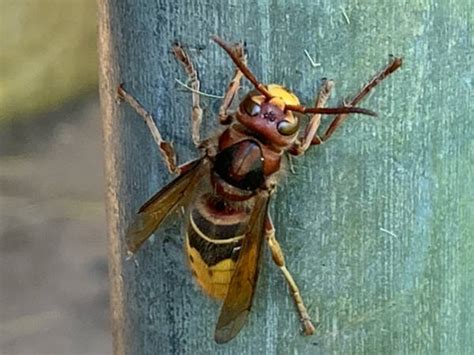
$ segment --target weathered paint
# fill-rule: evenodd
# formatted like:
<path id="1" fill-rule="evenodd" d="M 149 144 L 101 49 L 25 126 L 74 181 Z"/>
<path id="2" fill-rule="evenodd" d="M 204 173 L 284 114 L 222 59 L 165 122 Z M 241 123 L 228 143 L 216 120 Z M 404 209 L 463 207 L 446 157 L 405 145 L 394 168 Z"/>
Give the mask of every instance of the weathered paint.
<path id="1" fill-rule="evenodd" d="M 262 1 L 126 1 L 118 2 L 101 1 L 101 91 L 104 116 L 113 316 L 116 353 L 136 354 L 256 354 L 370 354 L 397 353 L 450 354 L 473 353 L 474 238 L 473 182 L 472 89 L 472 7 L 469 1 L 430 0 L 378 2 L 374 0 Z M 126 260 L 121 238 L 134 210 L 169 179 L 145 125 L 126 107 L 118 108 L 113 96 L 115 86 L 121 82 L 155 115 L 164 135 L 175 142 L 182 162 L 195 156 L 190 137 L 190 95 L 175 84 L 175 77 L 182 80 L 186 77 L 171 55 L 170 46 L 176 39 L 188 47 L 199 68 L 203 92 L 222 94 L 232 74 L 233 64 L 224 52 L 208 40 L 212 33 L 231 41 L 246 40 L 251 68 L 262 81 L 279 83 L 295 92 L 304 104 L 311 103 L 321 76 L 336 80 L 335 98 L 349 96 L 393 55 L 404 55 L 404 68 L 380 86 L 362 105 L 380 113 L 377 119 L 353 115 L 331 141 L 310 151 L 304 158 L 292 160 L 297 174 L 286 174 L 272 207 L 278 236 L 286 255 L 288 266 L 298 282 L 311 314 L 320 324 L 317 334 L 309 339 L 298 335 L 299 324 L 285 282 L 266 254 L 253 309 L 248 324 L 233 342 L 219 347 L 211 339 L 220 306 L 204 296 L 194 284 L 182 248 L 183 239 L 177 225 L 163 229 L 130 262 Z M 203 132 L 213 132 L 219 101 L 203 98 L 205 113 Z M 313 67 L 303 51 L 307 51 L 321 66 Z"/>

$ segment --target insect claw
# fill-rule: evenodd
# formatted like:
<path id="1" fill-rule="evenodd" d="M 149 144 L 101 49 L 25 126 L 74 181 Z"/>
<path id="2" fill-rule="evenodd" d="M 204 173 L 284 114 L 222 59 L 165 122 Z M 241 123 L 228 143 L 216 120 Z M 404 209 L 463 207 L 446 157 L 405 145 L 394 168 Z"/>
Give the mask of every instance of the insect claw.
<path id="1" fill-rule="evenodd" d="M 316 327 L 314 326 L 309 318 L 305 318 L 307 319 L 302 319 L 302 320 L 304 327 L 304 334 L 305 336 L 309 336 L 314 334 L 316 330 Z"/>
<path id="2" fill-rule="evenodd" d="M 129 250 L 127 250 L 126 261 L 129 261 L 133 259 L 134 254 Z"/>
<path id="3" fill-rule="evenodd" d="M 119 103 L 124 100 L 124 83 L 120 83 L 118 87 L 117 88 L 117 93 L 116 102 Z"/>

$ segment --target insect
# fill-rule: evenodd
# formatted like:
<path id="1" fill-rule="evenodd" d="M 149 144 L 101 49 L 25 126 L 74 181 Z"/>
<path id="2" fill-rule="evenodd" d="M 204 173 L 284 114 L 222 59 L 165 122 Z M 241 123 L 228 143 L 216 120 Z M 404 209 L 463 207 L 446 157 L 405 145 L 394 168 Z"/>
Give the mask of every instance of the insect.
<path id="1" fill-rule="evenodd" d="M 199 80 L 194 65 L 182 47 L 178 45 L 173 48 L 174 54 L 189 76 L 192 95 L 192 139 L 202 155 L 199 159 L 177 166 L 173 145 L 163 140 L 151 115 L 121 85 L 118 90 L 119 97 L 130 105 L 145 119 L 171 173 L 177 173 L 177 177 L 147 201 L 139 210 L 135 221 L 128 229 L 126 240 L 129 251 L 135 253 L 168 216 L 181 208 L 185 209 L 185 246 L 191 270 L 197 282 L 208 295 L 224 302 L 215 329 L 215 341 L 223 344 L 236 336 L 245 323 L 250 311 L 258 277 L 260 261 L 264 239 L 270 248 L 273 260 L 279 268 L 287 282 L 303 327 L 304 335 L 312 335 L 315 330 L 297 285 L 286 266 L 283 253 L 275 236 L 275 230 L 268 209 L 271 195 L 275 192 L 284 154 L 301 155 L 312 145 L 317 145 L 327 140 L 351 113 L 375 115 L 373 112 L 356 106 L 377 84 L 401 66 L 402 60 L 396 57 L 381 71 L 372 78 L 351 100 L 341 107 L 329 108 L 325 107 L 334 83 L 328 80 L 324 82 L 313 107 L 304 107 L 294 94 L 280 85 L 272 84 L 266 85 L 258 81 L 247 65 L 243 46 L 239 44 L 232 46 L 217 37 L 213 37 L 214 41 L 225 50 L 237 67 L 223 99 L 218 118 L 224 130 L 218 135 L 205 140 L 200 139 L 200 126 L 203 112 L 200 106 Z M 239 104 L 235 112 L 230 109 L 236 96 L 242 77 L 246 77 L 255 86 Z M 322 114 L 336 115 L 322 136 L 317 134 Z M 306 126 L 298 114 L 311 115 Z"/>

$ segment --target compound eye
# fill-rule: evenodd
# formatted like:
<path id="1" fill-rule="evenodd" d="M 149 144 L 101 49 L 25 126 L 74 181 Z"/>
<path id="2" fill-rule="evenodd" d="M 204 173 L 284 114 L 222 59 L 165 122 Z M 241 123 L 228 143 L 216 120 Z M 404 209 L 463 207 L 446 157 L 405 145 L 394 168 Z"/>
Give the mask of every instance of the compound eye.
<path id="1" fill-rule="evenodd" d="M 246 114 L 253 117 L 258 115 L 259 114 L 261 110 L 261 106 L 255 102 L 253 101 L 251 97 L 248 97 L 243 101 L 242 106 Z"/>
<path id="2" fill-rule="evenodd" d="M 292 123 L 288 121 L 285 120 L 278 123 L 277 128 L 278 132 L 283 135 L 287 136 L 291 136 L 297 132 L 299 128 L 299 124 L 298 120 L 296 120 Z"/>

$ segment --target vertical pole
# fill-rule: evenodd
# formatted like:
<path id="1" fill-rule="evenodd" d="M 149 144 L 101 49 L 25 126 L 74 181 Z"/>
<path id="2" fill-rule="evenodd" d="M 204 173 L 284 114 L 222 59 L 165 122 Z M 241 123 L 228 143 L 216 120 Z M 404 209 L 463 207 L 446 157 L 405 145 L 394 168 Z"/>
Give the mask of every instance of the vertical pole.
<path id="1" fill-rule="evenodd" d="M 473 274 L 469 267 L 474 254 L 472 201 L 468 198 L 473 194 L 471 108 L 469 78 L 470 1 L 442 2 L 423 0 L 410 7 L 402 0 L 385 3 L 370 1 L 287 1 L 148 0 L 122 1 L 100 0 L 99 5 L 99 32 L 101 95 L 104 129 L 112 320 L 115 354 L 145 354 L 264 353 L 268 354 L 387 353 L 473 353 Z M 234 68 L 225 54 L 208 40 L 215 33 L 230 41 L 245 40 L 249 54 L 248 62 L 257 76 L 266 82 L 281 83 L 293 90 L 305 104 L 313 102 L 320 77 L 332 78 L 336 84 L 335 97 L 328 104 L 335 105 L 354 92 L 393 55 L 404 55 L 405 68 L 380 86 L 363 104 L 379 113 L 379 119 L 352 116 L 328 143 L 310 150 L 306 156 L 293 162 L 297 173 L 284 176 L 272 208 L 277 236 L 285 252 L 287 263 L 313 316 L 321 323 L 316 335 L 307 338 L 298 334 L 299 325 L 284 281 L 266 253 L 263 259 L 262 272 L 249 321 L 238 337 L 229 344 L 218 346 L 211 340 L 220 305 L 202 295 L 193 282 L 182 251 L 179 224 L 172 221 L 147 242 L 134 259 L 128 261 L 123 243 L 124 231 L 140 204 L 170 180 L 146 127 L 128 107 L 119 105 L 115 99 L 116 86 L 121 83 L 151 111 L 165 138 L 174 141 L 181 163 L 196 156 L 190 136 L 191 97 L 174 82 L 186 77 L 169 50 L 175 40 L 185 45 L 198 66 L 203 92 L 222 94 Z M 203 137 L 216 128 L 218 102 L 202 97 L 204 109 Z"/>

